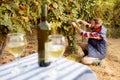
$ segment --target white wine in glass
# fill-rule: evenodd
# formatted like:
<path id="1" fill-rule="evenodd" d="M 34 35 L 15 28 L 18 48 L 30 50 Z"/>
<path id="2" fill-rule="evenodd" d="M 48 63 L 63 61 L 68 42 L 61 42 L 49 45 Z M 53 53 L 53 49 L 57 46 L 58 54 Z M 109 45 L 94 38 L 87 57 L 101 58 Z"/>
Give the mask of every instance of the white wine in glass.
<path id="1" fill-rule="evenodd" d="M 19 56 L 22 52 L 24 48 L 25 44 L 24 42 L 18 42 L 14 43 L 16 42 L 12 42 L 8 44 L 8 49 L 10 53 L 16 57 L 20 57 Z"/>
<path id="2" fill-rule="evenodd" d="M 20 33 L 11 33 L 7 35 L 7 50 L 16 58 L 16 62 L 17 61 L 23 51 L 26 44 L 26 40 L 24 36 L 24 34 Z M 12 73 L 19 73 L 21 71 L 23 71 L 19 69 L 21 69 L 20 64 L 19 66 L 17 65 L 12 71 Z M 19 63 L 19 62 L 18 61 L 18 63 Z"/>
<path id="3" fill-rule="evenodd" d="M 49 61 L 53 61 L 52 62 L 56 60 L 63 55 L 63 54 L 65 50 L 65 46 L 63 45 L 57 45 L 50 42 L 46 42 L 45 44 L 45 48 L 48 49 L 44 52 L 48 54 L 45 54 L 49 57 L 47 57 Z"/>
<path id="4" fill-rule="evenodd" d="M 61 58 L 62 57 L 65 50 L 65 37 L 63 35 L 57 34 L 52 35 L 48 36 L 48 40 L 45 44 L 45 56 L 46 54 L 45 58 L 46 56 L 46 61 L 49 61 L 55 63 L 56 68 L 55 66 L 54 70 L 50 71 L 50 74 L 49 75 L 53 77 L 56 77 L 57 74 L 57 77 L 59 72 L 60 72 L 57 68 L 58 64 L 57 66 L 57 60 Z"/>

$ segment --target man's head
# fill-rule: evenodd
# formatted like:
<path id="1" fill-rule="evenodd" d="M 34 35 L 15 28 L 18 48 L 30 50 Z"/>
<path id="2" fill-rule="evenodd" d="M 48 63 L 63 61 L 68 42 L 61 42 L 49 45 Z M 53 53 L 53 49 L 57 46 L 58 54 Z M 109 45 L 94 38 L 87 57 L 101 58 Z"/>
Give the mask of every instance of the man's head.
<path id="1" fill-rule="evenodd" d="M 97 28 L 97 27 L 101 26 L 103 22 L 102 21 L 100 18 L 95 18 L 91 20 L 91 27 Z"/>

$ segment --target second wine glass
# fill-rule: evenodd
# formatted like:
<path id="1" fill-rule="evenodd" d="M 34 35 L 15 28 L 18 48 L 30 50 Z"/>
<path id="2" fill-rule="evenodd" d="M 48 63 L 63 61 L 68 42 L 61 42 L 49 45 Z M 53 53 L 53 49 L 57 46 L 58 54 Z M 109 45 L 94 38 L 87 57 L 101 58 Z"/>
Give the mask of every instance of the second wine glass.
<path id="1" fill-rule="evenodd" d="M 47 60 L 52 62 L 53 65 L 55 62 L 55 68 L 51 71 L 49 75 L 52 76 L 54 76 L 58 74 L 59 72 L 58 68 L 57 70 L 58 63 L 57 65 L 57 60 L 61 58 L 62 57 L 65 50 L 65 37 L 63 35 L 57 34 L 52 35 L 48 36 L 48 40 L 45 44 L 45 48 L 46 60 L 47 58 L 46 62 Z"/>

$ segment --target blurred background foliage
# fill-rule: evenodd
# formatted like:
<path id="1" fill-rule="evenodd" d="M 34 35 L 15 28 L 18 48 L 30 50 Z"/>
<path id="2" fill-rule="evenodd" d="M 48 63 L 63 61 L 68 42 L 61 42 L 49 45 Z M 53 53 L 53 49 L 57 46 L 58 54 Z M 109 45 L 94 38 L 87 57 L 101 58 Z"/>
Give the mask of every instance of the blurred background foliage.
<path id="1" fill-rule="evenodd" d="M 71 26 L 71 22 L 79 18 L 80 18 L 89 22 L 90 22 L 91 19 L 97 17 L 102 19 L 104 23 L 105 27 L 109 28 L 108 29 L 107 37 L 113 37 L 117 38 L 120 37 L 120 0 L 0 0 L 0 27 L 3 26 L 7 27 L 8 28 L 10 32 L 20 32 L 24 33 L 28 31 L 32 32 L 31 29 L 39 25 L 41 16 L 41 6 L 44 2 L 45 3 L 48 5 L 48 21 L 51 25 L 52 29 L 52 33 L 60 33 L 66 36 L 68 40 L 70 46 L 73 47 L 74 45 L 74 48 L 72 48 L 74 51 L 78 49 L 75 48 L 76 41 L 75 36 L 76 32 L 75 31 Z M 0 28 L 0 33 L 2 36 L 2 31 Z M 81 26 L 80 24 L 79 26 Z"/>

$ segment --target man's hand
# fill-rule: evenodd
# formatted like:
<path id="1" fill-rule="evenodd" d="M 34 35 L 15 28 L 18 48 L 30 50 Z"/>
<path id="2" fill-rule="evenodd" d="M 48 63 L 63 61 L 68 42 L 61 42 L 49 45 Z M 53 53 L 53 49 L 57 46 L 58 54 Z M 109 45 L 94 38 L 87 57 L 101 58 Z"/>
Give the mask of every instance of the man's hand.
<path id="1" fill-rule="evenodd" d="M 82 23 L 84 26 L 89 25 L 89 23 L 83 20 L 79 19 L 78 19 L 74 22 L 78 23 Z"/>
<path id="2" fill-rule="evenodd" d="M 75 22 L 72 22 L 73 27 L 74 27 L 80 34 L 83 30 L 78 27 Z"/>
<path id="3" fill-rule="evenodd" d="M 76 22 L 77 23 L 81 22 L 82 20 L 81 19 L 77 19 Z"/>
<path id="4" fill-rule="evenodd" d="M 72 22 L 73 27 L 76 28 L 77 26 L 75 22 Z"/>

